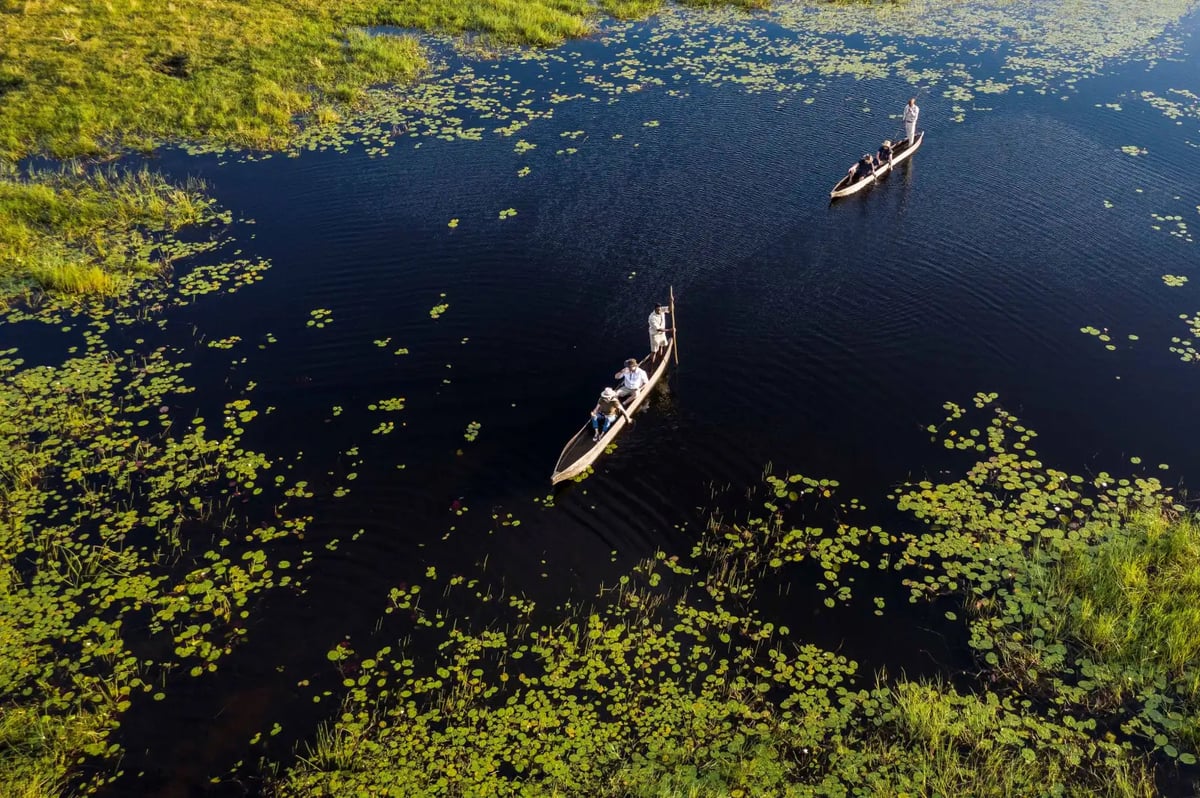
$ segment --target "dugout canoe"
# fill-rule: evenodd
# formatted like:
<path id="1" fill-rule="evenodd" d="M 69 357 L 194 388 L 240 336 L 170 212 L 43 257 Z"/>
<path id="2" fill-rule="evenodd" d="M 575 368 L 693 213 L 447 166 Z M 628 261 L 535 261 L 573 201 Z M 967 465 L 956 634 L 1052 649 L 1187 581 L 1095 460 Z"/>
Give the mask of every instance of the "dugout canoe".
<path id="1" fill-rule="evenodd" d="M 579 476 L 598 458 L 626 424 L 626 416 L 620 414 L 605 433 L 600 435 L 598 440 L 592 441 L 593 430 L 590 418 L 564 447 L 556 464 L 550 481 L 554 484 Z M 649 354 L 640 361 L 639 366 L 647 372 L 648 380 L 647 385 L 635 395 L 624 398 L 621 402 L 631 417 L 645 401 L 665 371 L 670 360 L 675 353 L 675 324 L 674 303 L 672 295 L 671 304 L 671 331 L 668 335 L 668 346 L 659 354 Z"/>
<path id="2" fill-rule="evenodd" d="M 875 174 L 863 178 L 852 183 L 852 176 L 848 174 L 832 188 L 830 196 L 834 199 L 851 195 L 874 183 L 916 152 L 923 140 L 924 131 L 920 131 L 916 137 L 911 147 L 906 139 L 902 139 L 893 149 L 893 155 L 891 163 L 877 168 Z"/>

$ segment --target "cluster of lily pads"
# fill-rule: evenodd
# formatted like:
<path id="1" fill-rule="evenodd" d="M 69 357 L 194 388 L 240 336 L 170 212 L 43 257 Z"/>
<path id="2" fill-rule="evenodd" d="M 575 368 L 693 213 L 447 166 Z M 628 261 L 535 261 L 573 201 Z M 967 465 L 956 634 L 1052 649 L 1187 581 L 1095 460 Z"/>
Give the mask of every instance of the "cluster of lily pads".
<path id="1" fill-rule="evenodd" d="M 539 121 L 552 120 L 556 106 L 565 103 L 617 103 L 626 95 L 655 87 L 682 98 L 691 84 L 731 85 L 748 92 L 771 92 L 809 104 L 836 77 L 873 78 L 902 77 L 918 90 L 934 91 L 945 101 L 947 118 L 962 122 L 967 112 L 991 110 L 978 104 L 978 98 L 1013 92 L 1074 94 L 1077 82 L 1119 59 L 1168 57 L 1179 51 L 1180 39 L 1172 27 L 1190 10 L 1187 0 L 1173 0 L 1134 5 L 1107 0 L 1089 0 L 1086 11 L 1056 3 L 957 4 L 938 0 L 897 4 L 862 3 L 838 4 L 783 3 L 754 17 L 728 8 L 706 8 L 702 15 L 686 7 L 662 7 L 651 22 L 612 22 L 602 27 L 599 56 L 585 57 L 565 47 L 554 50 L 503 49 L 503 59 L 477 59 L 461 40 L 433 34 L 421 38 L 427 48 L 446 55 L 444 67 L 416 86 L 376 88 L 362 95 L 363 107 L 352 116 L 309 126 L 294 142 L 296 150 L 344 150 L 359 142 L 373 155 L 383 155 L 405 140 L 478 140 L 490 135 L 510 137 Z M 511 73 L 513 63 L 538 70 L 546 84 L 583 87 L 584 92 L 537 91 Z M 979 73 L 960 59 L 959 41 L 973 42 L 975 55 L 996 55 L 1002 77 L 997 79 L 993 65 Z M 1146 101 L 1186 114 L 1188 93 L 1180 89 L 1173 100 L 1146 96 Z M 538 145 L 519 138 L 514 151 L 526 154 Z M 579 130 L 559 133 L 578 142 Z M 573 147 L 556 150 L 561 155 L 577 150 Z"/>
<path id="2" fill-rule="evenodd" d="M 1036 434 L 995 404 L 995 395 L 978 394 L 974 411 L 948 402 L 945 424 L 933 427 L 947 449 L 980 457 L 957 481 L 906 484 L 894 495 L 898 505 L 920 521 L 924 531 L 891 535 L 836 520 L 862 504 L 838 500 L 836 480 L 766 475 L 766 517 L 733 523 L 711 515 L 687 556 L 658 552 L 581 604 L 568 602 L 548 611 L 517 595 L 502 601 L 481 575 L 443 578 L 430 566 L 425 583 L 394 588 L 385 614 L 403 620 L 404 642 L 341 644 L 329 653 L 346 686 L 342 707 L 274 786 L 280 795 L 411 794 L 782 795 L 1035 794 L 1152 796 L 1157 791 L 1146 751 L 1155 748 L 1185 764 L 1195 763 L 1199 628 L 1192 595 L 1169 576 L 1195 571 L 1200 527 L 1170 515 L 1180 508 L 1156 477 L 1075 476 L 1043 465 L 1031 447 Z M 832 595 L 846 568 L 882 566 L 903 578 L 916 602 L 958 596 L 964 609 L 948 618 L 966 625 L 984 677 L 969 694 L 936 681 L 898 679 L 806 642 L 756 609 L 756 592 L 763 581 L 801 563 L 823 572 Z M 1140 623 L 1141 607 L 1122 606 L 1120 589 L 1092 597 L 1115 562 L 1142 563 L 1141 577 L 1170 622 L 1190 624 L 1191 634 L 1161 641 L 1170 654 L 1143 656 L 1141 647 L 1161 633 Z M 1126 623 L 1132 641 L 1096 630 Z M 470 623 L 449 608 L 474 600 Z M 810 519 L 823 513 L 835 520 L 819 526 Z M 972 412 L 989 417 L 972 428 Z"/>
<path id="3" fill-rule="evenodd" d="M 897 505 L 928 524 L 928 532 L 901 535 L 902 552 L 893 563 L 898 570 L 916 573 L 905 578 L 915 601 L 943 595 L 961 595 L 973 646 L 998 680 L 1021 694 L 1048 701 L 1055 715 L 1119 732 L 1121 739 L 1156 747 L 1190 765 L 1200 744 L 1200 661 L 1193 656 L 1200 641 L 1200 614 L 1194 610 L 1198 586 L 1193 555 L 1200 552 L 1200 535 L 1186 508 L 1155 475 L 1116 476 L 1103 471 L 1089 475 L 1072 474 L 1044 465 L 1033 448 L 1034 432 L 984 394 L 974 400 L 977 410 L 991 409 L 991 418 L 968 429 L 965 408 L 949 404 L 946 420 L 933 431 L 947 447 L 985 453 L 960 479 L 935 484 L 929 481 L 904 486 L 896 495 Z"/>
<path id="4" fill-rule="evenodd" d="M 211 673 L 244 636 L 256 602 L 264 591 L 298 586 L 302 565 L 279 555 L 275 540 L 301 537 L 311 518 L 288 513 L 285 467 L 243 443 L 245 428 L 260 415 L 246 395 L 227 397 L 212 423 L 196 411 L 185 350 L 147 342 L 167 323 L 166 311 L 210 294 L 232 292 L 261 279 L 268 262 L 224 255 L 233 214 L 218 208 L 195 180 L 179 187 L 152 173 L 78 169 L 29 173 L 2 189 L 22 226 L 16 273 L 6 283 L 0 322 L 8 334 L 35 325 L 58 326 L 74 340 L 61 357 L 36 366 L 16 347 L 0 352 L 0 682 L 4 762 L 0 770 L 0 794 L 55 794 L 71 780 L 76 793 L 89 793 L 120 777 L 121 745 L 113 734 L 134 702 L 162 700 L 176 680 Z M 70 262 L 105 275 L 105 291 L 81 291 L 40 280 L 38 268 L 51 244 Z M 210 348 L 232 350 L 243 342 L 235 335 L 203 342 Z M 250 511 L 269 495 L 275 499 L 264 521 Z M 185 241 L 176 235 L 185 225 L 199 230 Z"/>
<path id="5" fill-rule="evenodd" d="M 192 389 L 184 379 L 188 365 L 162 346 L 142 354 L 119 354 L 107 346 L 99 332 L 84 330 L 85 347 L 58 365 L 29 367 L 13 349 L 0 353 L 0 561 L 3 613 L 0 625 L 0 687 L 16 712 L 31 712 L 47 732 L 30 756 L 49 758 L 37 777 L 59 783 L 87 757 L 118 758 L 120 751 L 110 736 L 133 701 L 164 698 L 164 685 L 174 673 L 210 673 L 244 634 L 256 597 L 265 590 L 294 584 L 293 565 L 271 552 L 273 539 L 302 533 L 306 521 L 284 515 L 260 526 L 243 518 L 243 503 L 262 492 L 273 462 L 242 444 L 243 426 L 257 415 L 245 398 L 229 401 L 221 424 L 180 413 Z M 29 786 L 5 768 L 5 793 Z M 120 773 L 104 770 L 80 789 L 91 790 Z M 88 731 L 82 743 L 74 732 L 81 728 Z"/>

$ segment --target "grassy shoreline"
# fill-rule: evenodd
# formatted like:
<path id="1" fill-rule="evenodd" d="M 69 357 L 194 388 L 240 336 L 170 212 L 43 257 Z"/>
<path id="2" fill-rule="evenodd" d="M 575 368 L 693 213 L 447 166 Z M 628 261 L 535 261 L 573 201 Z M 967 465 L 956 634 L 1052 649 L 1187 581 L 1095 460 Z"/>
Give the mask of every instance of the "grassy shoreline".
<path id="1" fill-rule="evenodd" d="M 352 0 L 332 6 L 311 0 L 296 3 L 183 0 L 168 4 L 146 4 L 131 0 L 85 0 L 76 4 L 26 3 L 2 9 L 0 16 L 0 294 L 1 304 L 34 289 L 66 296 L 127 296 L 138 282 L 165 270 L 170 253 L 152 251 L 155 233 L 206 222 L 212 202 L 199 181 L 175 186 L 148 172 L 89 172 L 70 162 L 59 172 L 18 173 L 11 164 L 27 156 L 47 154 L 57 158 L 100 158 L 130 149 L 152 149 L 163 141 L 179 139 L 248 148 L 280 149 L 294 140 L 302 121 L 331 122 L 358 104 L 369 85 L 414 81 L 429 65 L 415 36 L 371 33 L 377 27 L 448 32 L 480 31 L 495 41 L 543 46 L 590 34 L 600 16 L 641 17 L 656 11 L 662 0 L 523 0 L 488 0 L 472 3 L 453 0 L 385 6 L 368 0 Z M 727 0 L 744 8 L 760 7 L 765 0 Z M 712 5 L 711 0 L 693 0 L 692 5 Z"/>
<path id="2" fill-rule="evenodd" d="M 0 299 L 0 303 L 35 290 L 60 294 L 111 297 L 125 295 L 139 282 L 157 277 L 168 269 L 173 259 L 189 250 L 171 246 L 170 235 L 185 227 L 206 224 L 218 215 L 202 181 L 190 179 L 178 186 L 147 170 L 128 171 L 115 168 L 87 170 L 77 164 L 67 164 L 61 170 L 20 172 L 0 164 Z"/>
<path id="3" fill-rule="evenodd" d="M 13 160 L 41 152 L 61 158 L 97 156 L 129 148 L 150 149 L 163 140 L 191 139 L 250 148 L 277 149 L 295 134 L 300 117 L 329 118 L 352 106 L 372 84 L 412 81 L 428 67 L 426 55 L 414 35 L 372 34 L 377 27 L 447 33 L 478 32 L 498 42 L 546 46 L 590 34 L 603 15 L 625 18 L 648 16 L 660 7 L 660 0 L 493 0 L 384 4 L 368 0 L 349 0 L 333 5 L 313 0 L 243 3 L 232 0 L 180 0 L 167 4 L 119 0 L 81 0 L 75 4 L 35 3 L 12 4 L 0 14 L 0 160 Z M 765 0 L 691 0 L 690 5 L 729 4 L 746 8 L 765 8 Z"/>

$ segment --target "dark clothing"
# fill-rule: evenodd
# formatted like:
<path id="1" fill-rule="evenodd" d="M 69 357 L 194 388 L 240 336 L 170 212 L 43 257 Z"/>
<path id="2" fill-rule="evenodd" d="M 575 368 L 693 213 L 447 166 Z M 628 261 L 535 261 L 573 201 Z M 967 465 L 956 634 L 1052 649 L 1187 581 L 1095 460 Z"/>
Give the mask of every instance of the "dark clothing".
<path id="1" fill-rule="evenodd" d="M 868 157 L 858 162 L 853 178 L 853 182 L 856 182 L 872 174 L 873 170 L 873 166 Z"/>
<path id="2" fill-rule="evenodd" d="M 890 162 L 892 157 L 893 150 L 889 147 L 881 147 L 877 154 L 876 159 L 879 165 L 882 165 Z"/>

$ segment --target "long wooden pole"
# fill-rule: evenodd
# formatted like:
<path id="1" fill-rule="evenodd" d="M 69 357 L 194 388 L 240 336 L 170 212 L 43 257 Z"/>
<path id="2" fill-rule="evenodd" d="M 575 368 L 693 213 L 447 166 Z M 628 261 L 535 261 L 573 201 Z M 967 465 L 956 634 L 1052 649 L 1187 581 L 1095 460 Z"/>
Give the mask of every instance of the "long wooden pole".
<path id="1" fill-rule="evenodd" d="M 679 362 L 678 353 L 677 330 L 677 323 L 673 290 L 673 286 L 669 286 L 670 309 L 672 328 L 672 339 L 674 355 L 676 366 Z"/>

